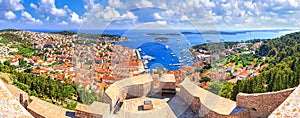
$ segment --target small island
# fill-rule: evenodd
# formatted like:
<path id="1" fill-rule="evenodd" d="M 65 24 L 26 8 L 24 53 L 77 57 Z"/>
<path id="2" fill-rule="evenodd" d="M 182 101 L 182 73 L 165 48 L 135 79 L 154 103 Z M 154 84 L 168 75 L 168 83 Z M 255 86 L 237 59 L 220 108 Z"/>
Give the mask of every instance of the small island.
<path id="1" fill-rule="evenodd" d="M 149 33 L 145 34 L 145 36 L 179 36 L 182 34 L 176 33 Z"/>
<path id="2" fill-rule="evenodd" d="M 164 37 L 158 37 L 154 39 L 156 42 L 167 42 L 169 39 L 170 38 Z"/>

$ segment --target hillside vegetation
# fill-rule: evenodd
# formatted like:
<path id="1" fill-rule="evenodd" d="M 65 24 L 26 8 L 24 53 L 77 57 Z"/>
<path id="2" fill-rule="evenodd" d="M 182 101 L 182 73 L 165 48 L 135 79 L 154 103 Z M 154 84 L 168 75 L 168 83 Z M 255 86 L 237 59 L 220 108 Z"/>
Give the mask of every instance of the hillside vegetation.
<path id="1" fill-rule="evenodd" d="M 300 82 L 300 43 L 299 45 L 300 39 L 300 31 L 295 33 L 289 34 L 281 37 L 270 40 L 263 44 L 258 50 L 259 56 L 266 56 L 265 63 L 269 63 L 269 66 L 262 71 L 259 75 L 249 79 L 242 80 L 238 80 L 237 83 L 225 83 L 220 93 L 221 96 L 235 100 L 236 96 L 239 92 L 248 93 L 259 93 L 277 91 L 298 86 Z"/>

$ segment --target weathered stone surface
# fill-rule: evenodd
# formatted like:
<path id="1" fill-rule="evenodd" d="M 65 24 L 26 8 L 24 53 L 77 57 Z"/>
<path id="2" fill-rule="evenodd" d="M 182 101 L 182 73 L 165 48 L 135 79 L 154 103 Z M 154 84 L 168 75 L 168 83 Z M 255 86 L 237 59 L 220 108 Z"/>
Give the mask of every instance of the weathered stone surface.
<path id="1" fill-rule="evenodd" d="M 251 94 L 239 93 L 237 96 L 236 100 L 237 106 L 242 107 L 249 108 L 251 117 L 267 117 L 291 94 L 295 88 L 290 88 L 292 89 L 281 90 L 283 91 L 271 92 L 265 93 Z"/>
<path id="2" fill-rule="evenodd" d="M 271 115 L 270 114 L 269 118 L 281 118 L 283 117 L 290 118 L 288 117 L 293 118 L 299 118 L 300 116 L 300 84 L 290 95 L 277 109 L 273 111 Z"/>
<path id="3" fill-rule="evenodd" d="M 250 118 L 250 111 L 248 110 L 247 109 L 234 114 L 230 113 L 235 109 L 236 105 L 236 103 L 235 102 L 221 97 L 217 95 L 211 93 L 197 86 L 190 82 L 187 82 L 190 80 L 184 80 L 183 84 L 181 86 L 180 91 L 175 95 L 180 97 L 192 110 L 194 112 L 197 114 L 197 117 L 218 118 L 240 118 L 238 117 L 245 118 Z"/>
<path id="4" fill-rule="evenodd" d="M 140 97 L 146 96 L 152 89 L 152 82 L 153 80 L 151 76 L 147 74 L 143 74 L 145 75 L 141 75 L 128 78 L 116 82 L 109 87 L 105 92 L 103 98 L 103 102 L 109 104 L 110 106 L 110 110 L 113 111 L 113 109 L 118 103 L 127 98 L 131 98 Z"/>

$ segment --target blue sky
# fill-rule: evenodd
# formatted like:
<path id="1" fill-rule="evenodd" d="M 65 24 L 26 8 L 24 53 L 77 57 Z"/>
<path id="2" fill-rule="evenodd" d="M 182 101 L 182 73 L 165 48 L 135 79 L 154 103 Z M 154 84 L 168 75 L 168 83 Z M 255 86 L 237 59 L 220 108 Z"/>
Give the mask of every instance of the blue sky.
<path id="1" fill-rule="evenodd" d="M 148 24 L 143 28 L 161 28 L 163 25 L 177 29 L 192 29 L 196 28 L 201 29 L 228 29 L 232 30 L 239 29 L 260 29 L 299 28 L 300 24 L 300 0 L 82 0 L 84 1 L 76 0 L 0 0 L 0 29 L 8 28 L 25 29 L 95 29 L 112 28 L 116 29 L 140 27 L 145 24 Z M 150 27 L 149 24 L 156 24 Z"/>

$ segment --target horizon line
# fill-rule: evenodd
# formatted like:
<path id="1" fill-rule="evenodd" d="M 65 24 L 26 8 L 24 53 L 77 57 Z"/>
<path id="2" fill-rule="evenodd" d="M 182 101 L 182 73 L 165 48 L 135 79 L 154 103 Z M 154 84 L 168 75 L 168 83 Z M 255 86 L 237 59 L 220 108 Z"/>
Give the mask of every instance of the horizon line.
<path id="1" fill-rule="evenodd" d="M 278 30 L 283 30 L 281 31 L 285 30 L 287 31 L 300 30 L 300 28 L 261 28 L 253 29 L 255 28 L 243 29 L 245 28 L 237 29 L 218 29 L 220 30 L 216 29 L 190 29 L 184 28 L 186 29 L 173 29 L 176 30 L 192 30 L 209 31 L 255 31 L 260 30 L 262 31 L 275 30 L 273 31 Z M 99 30 L 97 31 L 113 30 L 133 30 L 131 29 L 122 28 L 118 29 L 117 28 L 115 29 L 75 29 L 77 28 L 71 29 L 63 29 L 59 28 L 57 29 L 53 28 L 47 29 L 41 28 L 43 29 L 34 29 L 36 28 L 30 29 L 25 28 L 27 29 L 8 28 L 0 28 L 0 30 L 12 29 L 17 30 L 22 30 L 26 31 L 35 30 L 55 30 L 59 32 L 60 31 L 69 31 L 74 30 L 72 31 L 76 30 L 77 32 L 81 30 L 84 31 L 90 30 L 91 31 L 95 31 Z M 158 29 L 152 28 L 154 29 L 133 29 L 136 30 L 171 30 L 169 29 Z"/>

